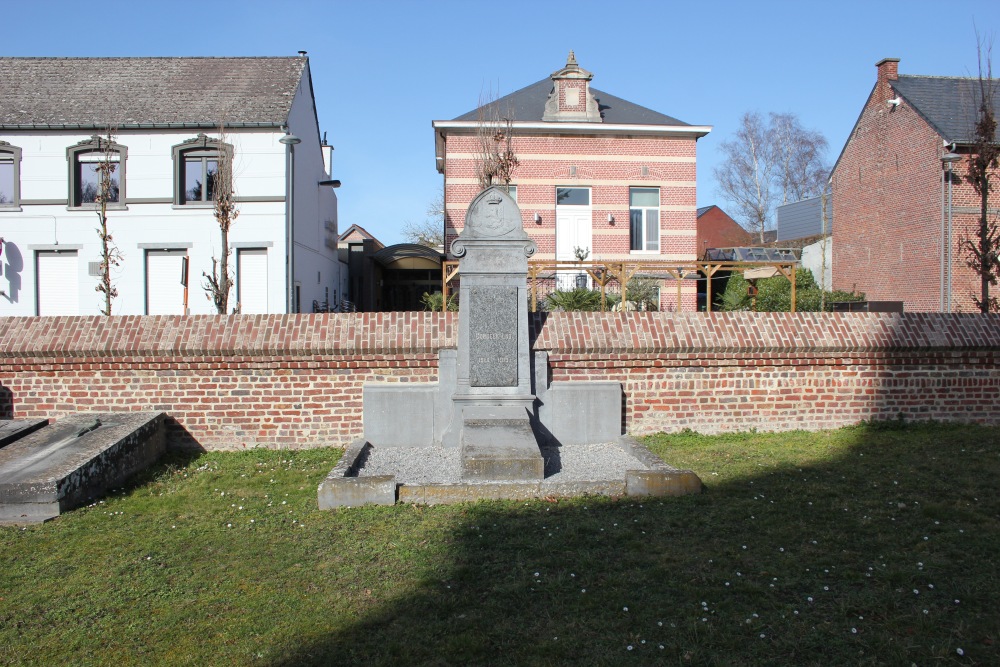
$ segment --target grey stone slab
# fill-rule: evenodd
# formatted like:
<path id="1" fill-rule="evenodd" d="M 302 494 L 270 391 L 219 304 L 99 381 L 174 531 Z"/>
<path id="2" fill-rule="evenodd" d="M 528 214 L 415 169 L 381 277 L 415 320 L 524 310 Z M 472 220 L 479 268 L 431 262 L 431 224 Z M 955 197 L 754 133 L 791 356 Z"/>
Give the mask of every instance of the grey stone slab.
<path id="1" fill-rule="evenodd" d="M 510 287 L 492 287 L 480 286 L 469 289 L 470 300 L 469 307 L 470 385 L 474 387 L 509 387 L 518 385 L 517 289 Z"/>
<path id="2" fill-rule="evenodd" d="M 546 435 L 558 444 L 568 445 L 606 442 L 622 436 L 622 411 L 623 391 L 620 383 L 607 381 L 591 381 L 587 382 L 553 382 L 540 396 L 539 419 L 547 431 Z"/>
<path id="3" fill-rule="evenodd" d="M 82 413 L 61 418 L 54 424 L 37 431 L 0 450 L 0 505 L 3 509 L 0 521 L 7 523 L 28 523 L 47 519 L 91 501 L 112 488 L 122 486 L 129 477 L 152 464 L 165 452 L 166 444 L 164 424 L 165 414 L 156 412 L 135 412 L 131 413 Z"/>
<path id="4" fill-rule="evenodd" d="M 0 420 L 0 447 L 3 447 L 47 425 L 48 419 L 28 419 L 26 420 Z"/>
<path id="5" fill-rule="evenodd" d="M 385 505 L 393 505 L 396 501 L 396 481 L 394 476 L 388 475 L 366 477 L 329 477 L 320 484 L 318 491 L 319 510 L 332 509 L 340 507 L 354 507 L 368 504 Z"/>
<path id="6" fill-rule="evenodd" d="M 541 453 L 547 464 L 543 480 L 471 480 L 462 478 L 460 450 L 440 447 L 405 448 L 379 448 L 360 440 L 352 445 L 321 487 L 322 494 L 340 493 L 349 497 L 335 500 L 321 499 L 321 507 L 328 508 L 375 502 L 388 504 L 388 478 L 394 481 L 396 502 L 436 504 L 472 501 L 479 499 L 521 499 L 553 497 L 649 495 L 667 496 L 701 492 L 701 482 L 694 473 L 669 466 L 658 457 L 632 438 L 624 437 L 612 442 L 584 445 L 542 448 Z M 329 486 L 328 479 L 345 477 L 372 478 L 383 484 L 380 499 L 377 492 L 365 485 L 342 485 L 337 488 Z"/>
<path id="7" fill-rule="evenodd" d="M 702 482 L 694 472 L 687 470 L 659 470 L 631 471 L 627 473 L 625 483 L 627 496 L 679 496 L 700 493 L 702 489 Z"/>
<path id="8" fill-rule="evenodd" d="M 544 463 L 528 419 L 526 415 L 523 419 L 489 419 L 469 420 L 465 422 L 462 437 L 462 476 L 464 480 L 519 481 L 530 480 L 541 480 L 544 476 Z"/>
<path id="9" fill-rule="evenodd" d="M 364 439 L 382 446 L 416 447 L 431 444 L 435 438 L 435 401 L 438 390 L 437 384 L 414 385 L 407 383 L 366 383 L 363 388 L 363 413 Z"/>

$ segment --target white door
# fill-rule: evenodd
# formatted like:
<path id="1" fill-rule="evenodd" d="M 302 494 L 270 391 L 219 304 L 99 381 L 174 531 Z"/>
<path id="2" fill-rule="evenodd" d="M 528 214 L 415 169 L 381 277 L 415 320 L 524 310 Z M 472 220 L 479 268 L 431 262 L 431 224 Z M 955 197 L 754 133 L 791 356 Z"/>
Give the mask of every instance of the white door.
<path id="1" fill-rule="evenodd" d="M 37 313 L 41 316 L 66 315 L 79 315 L 79 288 L 78 255 L 76 251 L 67 252 L 39 251 L 37 254 L 36 265 Z"/>
<path id="2" fill-rule="evenodd" d="M 146 254 L 146 314 L 153 315 L 184 314 L 184 288 L 181 282 L 182 274 L 182 262 L 186 254 L 186 250 L 149 250 Z"/>
<path id="3" fill-rule="evenodd" d="M 267 249 L 239 249 L 237 256 L 237 299 L 239 303 L 241 314 L 268 313 L 268 294 Z"/>
<path id="4" fill-rule="evenodd" d="M 558 188 L 557 201 L 564 197 L 571 201 L 585 201 L 586 205 L 556 205 L 556 261 L 576 261 L 578 249 L 587 253 L 587 260 L 593 259 L 592 213 L 590 203 L 590 190 L 585 188 Z M 590 283 L 585 273 L 561 271 L 557 273 L 557 290 L 571 290 L 577 287 L 580 273 L 584 276 L 580 284 L 585 280 L 588 287 Z"/>

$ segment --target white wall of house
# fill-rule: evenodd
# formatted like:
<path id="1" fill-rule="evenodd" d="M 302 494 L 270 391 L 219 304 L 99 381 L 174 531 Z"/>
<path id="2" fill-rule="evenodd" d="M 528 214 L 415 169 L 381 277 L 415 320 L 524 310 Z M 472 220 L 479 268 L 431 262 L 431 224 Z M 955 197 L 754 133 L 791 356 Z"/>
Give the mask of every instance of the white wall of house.
<path id="1" fill-rule="evenodd" d="M 101 244 L 97 235 L 98 217 L 94 210 L 68 207 L 69 190 L 67 148 L 92 137 L 93 131 L 46 131 L 0 132 L 0 139 L 22 149 L 20 169 L 21 210 L 0 209 L 0 235 L 5 241 L 0 261 L 0 315 L 38 315 L 38 256 L 57 251 L 76 255 L 76 286 L 66 281 L 66 287 L 77 292 L 78 315 L 99 315 L 104 296 L 95 290 L 100 278 L 88 274 L 91 263 L 100 261 Z M 201 288 L 203 272 L 211 272 L 213 256 L 220 257 L 220 232 L 211 207 L 173 204 L 175 168 L 171 148 L 197 136 L 198 129 L 163 130 L 120 130 L 114 140 L 126 148 L 124 209 L 111 207 L 108 214 L 110 232 L 124 259 L 111 276 L 120 296 L 114 301 L 113 314 L 147 314 L 147 253 L 166 250 L 180 251 L 189 257 L 189 313 L 214 313 L 214 306 Z M 286 147 L 278 141 L 284 134 L 275 128 L 253 129 L 232 128 L 225 138 L 234 148 L 234 181 L 240 215 L 230 231 L 231 271 L 237 273 L 237 251 L 254 249 L 266 251 L 266 280 L 245 275 L 250 289 L 259 290 L 265 284 L 267 312 L 286 312 L 285 229 Z M 311 299 L 321 298 L 326 284 L 332 293 L 340 284 L 340 267 L 335 250 L 325 248 L 326 235 L 336 236 L 336 197 L 331 188 L 319 188 L 317 182 L 326 178 L 315 125 L 311 92 L 302 90 L 298 92 L 289 123 L 291 131 L 304 140 L 296 149 L 296 279 L 302 282 L 302 311 L 311 310 Z M 235 287 L 229 298 L 235 308 L 240 291 Z M 257 252 L 251 267 L 265 266 Z M 156 294 L 180 294 L 178 290 L 164 289 Z M 326 232 L 325 221 L 332 220 L 333 232 Z M 204 131 L 209 137 L 218 138 L 218 132 Z M 43 287 L 52 284 L 42 275 Z"/>
<path id="2" fill-rule="evenodd" d="M 337 254 L 338 223 L 336 190 L 331 187 L 317 185 L 322 181 L 330 179 L 321 149 L 321 139 L 312 104 L 313 97 L 308 76 L 304 76 L 296 95 L 288 120 L 289 132 L 303 140 L 294 149 L 295 161 L 295 181 L 293 206 L 294 226 L 294 281 L 300 285 L 301 312 L 312 312 L 312 301 L 333 303 L 343 297 L 340 288 L 342 267 Z"/>
<path id="3" fill-rule="evenodd" d="M 833 240 L 831 236 L 827 238 L 802 248 L 801 261 L 801 267 L 812 271 L 815 280 L 821 289 L 828 290 L 832 289 L 832 256 Z"/>

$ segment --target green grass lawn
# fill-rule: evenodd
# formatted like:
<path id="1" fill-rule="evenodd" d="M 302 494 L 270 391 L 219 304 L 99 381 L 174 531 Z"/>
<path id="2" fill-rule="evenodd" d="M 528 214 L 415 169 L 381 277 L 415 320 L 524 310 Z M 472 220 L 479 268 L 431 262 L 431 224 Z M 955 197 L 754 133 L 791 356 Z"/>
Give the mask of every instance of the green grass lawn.
<path id="1" fill-rule="evenodd" d="M 673 465 L 694 469 L 707 484 L 704 495 L 667 499 L 579 499 L 555 502 L 487 502 L 435 507 L 406 506 L 317 511 L 316 486 L 339 458 L 338 451 L 214 453 L 170 461 L 103 501 L 33 528 L 0 528 L 0 664 L 164 665 L 465 665 L 469 664 L 892 665 L 999 664 L 1000 502 L 1000 429 L 933 425 L 917 427 L 860 427 L 821 433 L 656 436 L 646 443 Z"/>

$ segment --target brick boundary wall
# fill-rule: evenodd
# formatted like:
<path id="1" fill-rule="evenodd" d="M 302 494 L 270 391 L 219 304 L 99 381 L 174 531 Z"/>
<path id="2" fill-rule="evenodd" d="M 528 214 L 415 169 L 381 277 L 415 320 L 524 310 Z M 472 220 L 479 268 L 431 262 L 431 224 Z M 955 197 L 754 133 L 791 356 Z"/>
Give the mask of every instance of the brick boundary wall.
<path id="1" fill-rule="evenodd" d="M 1000 424 L 1000 316 L 921 313 L 770 314 L 758 313 L 551 313 L 532 316 L 533 347 L 548 351 L 553 381 L 617 380 L 625 389 L 625 427 L 635 435 L 688 428 L 704 432 L 835 428 L 868 419 L 910 418 Z M 167 412 L 171 445 L 206 448 L 343 446 L 362 435 L 362 386 L 367 381 L 436 382 L 438 349 L 456 345 L 458 319 L 455 313 L 358 313 L 354 314 L 212 316 L 0 318 L 0 418 L 55 418 L 74 411 L 161 410 Z"/>

